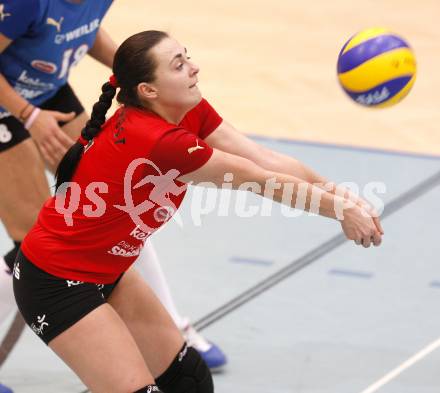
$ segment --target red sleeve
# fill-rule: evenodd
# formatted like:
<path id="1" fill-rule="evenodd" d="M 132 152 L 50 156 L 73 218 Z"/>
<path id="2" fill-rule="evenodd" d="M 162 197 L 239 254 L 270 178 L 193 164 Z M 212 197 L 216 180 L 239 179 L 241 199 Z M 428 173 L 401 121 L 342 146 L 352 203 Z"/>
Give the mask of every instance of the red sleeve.
<path id="1" fill-rule="evenodd" d="M 209 160 L 214 150 L 200 138 L 185 129 L 178 128 L 169 131 L 162 135 L 151 151 L 149 158 L 154 164 L 158 166 L 162 173 L 165 173 L 172 169 L 179 170 L 179 176 L 189 173 L 198 169 L 204 165 Z"/>
<path id="2" fill-rule="evenodd" d="M 198 106 L 201 125 L 200 126 L 199 137 L 204 139 L 210 135 L 213 131 L 219 127 L 223 120 L 222 118 L 216 111 L 209 103 L 206 99 L 202 99 L 202 100 Z"/>

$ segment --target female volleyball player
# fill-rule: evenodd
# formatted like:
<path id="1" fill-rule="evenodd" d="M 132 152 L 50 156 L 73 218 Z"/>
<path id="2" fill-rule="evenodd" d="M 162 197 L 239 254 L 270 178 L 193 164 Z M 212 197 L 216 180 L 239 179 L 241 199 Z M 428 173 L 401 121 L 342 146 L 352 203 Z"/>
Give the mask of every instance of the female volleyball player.
<path id="1" fill-rule="evenodd" d="M 183 199 L 187 183 L 209 182 L 221 187 L 226 172 L 233 175 L 232 185 L 236 188 L 246 182 L 254 182 L 262 195 L 267 181 L 274 178 L 281 186 L 274 190 L 273 200 L 281 201 L 284 188 L 293 184 L 293 199 L 284 202 L 294 207 L 300 188 L 304 191 L 305 210 L 311 210 L 312 193 L 320 191 L 321 199 L 318 213 L 331 218 L 337 218 L 335 206 L 343 206 L 343 218 L 339 217 L 345 236 L 367 247 L 372 242 L 378 246 L 382 240 L 379 220 L 368 215 L 363 207 L 333 193 L 314 186 L 309 182 L 322 179 L 298 162 L 259 147 L 234 131 L 233 127 L 224 121 L 201 95 L 197 85 L 198 67 L 190 61 L 185 50 L 177 41 L 160 31 L 146 31 L 128 38 L 117 50 L 113 65 L 113 76 L 102 87 L 102 94 L 93 108 L 92 114 L 78 141 L 70 148 L 57 169 L 56 195 L 46 202 L 34 226 L 24 240 L 14 266 L 13 276 L 15 296 L 20 310 L 29 326 L 82 380 L 94 392 L 141 392 L 162 391 L 166 393 L 214 392 L 210 372 L 198 353 L 185 345 L 179 331 L 152 292 L 131 266 L 147 238 L 170 218 Z M 104 120 L 115 94 L 122 105 L 108 121 Z"/>
<path id="2" fill-rule="evenodd" d="M 15 309 L 10 272 L 22 239 L 32 226 L 44 201 L 50 196 L 50 190 L 44 171 L 45 165 L 54 169 L 67 150 L 79 136 L 88 116 L 68 82 L 69 70 L 81 60 L 87 53 L 105 65 L 111 68 L 117 46 L 100 25 L 103 18 L 111 4 L 110 0 L 101 1 L 65 0 L 47 1 L 1 0 L 2 14 L 0 21 L 0 175 L 3 187 L 0 196 L 0 218 L 14 242 L 14 248 L 0 259 L 0 321 L 4 320 L 9 313 Z M 216 368 L 226 364 L 226 357 L 217 346 L 205 340 L 178 311 L 175 305 L 154 249 L 151 244 L 147 244 L 137 261 L 136 266 L 168 310 L 189 343 L 199 350 L 210 367 Z"/>

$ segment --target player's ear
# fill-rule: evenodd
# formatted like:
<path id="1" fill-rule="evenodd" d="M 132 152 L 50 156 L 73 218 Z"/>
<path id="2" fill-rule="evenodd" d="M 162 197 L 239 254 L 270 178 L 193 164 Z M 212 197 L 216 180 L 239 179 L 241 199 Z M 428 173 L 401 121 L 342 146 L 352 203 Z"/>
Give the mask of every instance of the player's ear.
<path id="1" fill-rule="evenodd" d="M 145 82 L 141 82 L 143 83 L 139 83 L 137 87 L 137 91 L 138 95 L 141 100 L 153 100 L 157 98 L 158 96 L 158 92 L 156 88 L 150 84 L 149 84 Z"/>

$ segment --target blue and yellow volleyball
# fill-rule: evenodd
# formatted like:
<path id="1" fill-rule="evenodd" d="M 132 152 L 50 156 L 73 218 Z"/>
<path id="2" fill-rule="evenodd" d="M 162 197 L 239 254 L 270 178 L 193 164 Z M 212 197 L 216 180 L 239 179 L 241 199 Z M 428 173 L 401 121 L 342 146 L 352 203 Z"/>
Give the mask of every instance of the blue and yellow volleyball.
<path id="1" fill-rule="evenodd" d="M 399 102 L 408 94 L 415 81 L 417 68 L 414 54 L 411 48 L 403 38 L 384 28 L 371 28 L 359 32 L 348 40 L 340 51 L 337 64 L 337 73 L 340 84 L 349 97 L 359 104 L 370 107 L 379 108 L 390 106 Z"/>

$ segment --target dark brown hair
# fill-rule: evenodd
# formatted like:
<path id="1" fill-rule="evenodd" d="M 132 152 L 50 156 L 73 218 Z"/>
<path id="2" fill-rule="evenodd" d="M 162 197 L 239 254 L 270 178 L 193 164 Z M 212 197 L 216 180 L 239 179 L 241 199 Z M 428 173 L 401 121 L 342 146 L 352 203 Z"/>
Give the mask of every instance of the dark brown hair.
<path id="1" fill-rule="evenodd" d="M 116 51 L 113 63 L 113 73 L 117 81 L 117 86 L 120 90 L 117 96 L 117 101 L 126 106 L 143 107 L 137 95 L 137 87 L 139 83 L 144 82 L 148 83 L 154 81 L 157 64 L 155 58 L 151 55 L 150 50 L 168 36 L 166 32 L 151 30 L 138 33 L 125 40 Z M 111 107 L 113 98 L 116 94 L 116 87 L 107 81 L 102 87 L 102 93 L 99 98 L 98 102 L 94 104 L 91 117 L 82 131 L 81 136 L 88 141 L 92 141 L 94 137 L 98 135 L 105 120 L 107 111 Z M 70 181 L 84 152 L 84 146 L 77 141 L 66 153 L 58 166 L 56 173 L 56 183 L 55 188 L 56 192 L 62 184 Z"/>

